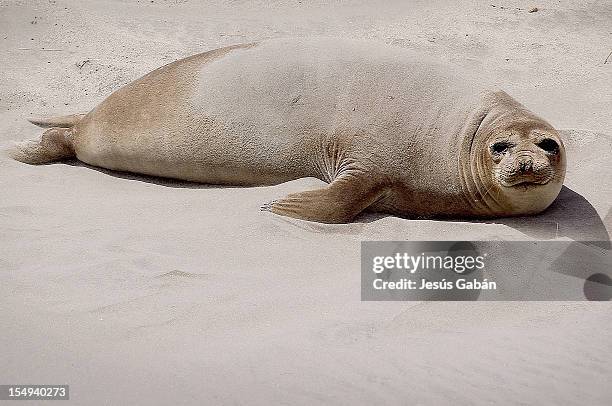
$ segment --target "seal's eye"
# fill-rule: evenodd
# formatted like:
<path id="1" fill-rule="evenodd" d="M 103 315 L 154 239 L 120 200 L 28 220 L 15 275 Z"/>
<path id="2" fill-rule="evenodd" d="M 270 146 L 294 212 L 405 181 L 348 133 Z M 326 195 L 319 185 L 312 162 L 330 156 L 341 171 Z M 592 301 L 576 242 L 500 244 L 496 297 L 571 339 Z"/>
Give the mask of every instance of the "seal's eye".
<path id="1" fill-rule="evenodd" d="M 504 141 L 494 143 L 491 147 L 491 151 L 495 154 L 501 154 L 507 151 L 512 145 L 508 142 Z"/>
<path id="2" fill-rule="evenodd" d="M 552 139 L 547 138 L 541 141 L 537 144 L 540 148 L 547 152 L 552 154 L 556 154 L 559 150 L 559 146 L 557 142 Z"/>

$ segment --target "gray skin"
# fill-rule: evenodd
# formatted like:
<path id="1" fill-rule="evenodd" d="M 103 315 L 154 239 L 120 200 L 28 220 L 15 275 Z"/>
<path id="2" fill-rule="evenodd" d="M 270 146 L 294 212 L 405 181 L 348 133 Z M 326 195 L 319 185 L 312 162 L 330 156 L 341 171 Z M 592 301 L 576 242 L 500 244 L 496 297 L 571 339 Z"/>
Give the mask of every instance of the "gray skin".
<path id="1" fill-rule="evenodd" d="M 348 222 L 365 209 L 409 216 L 496 217 L 535 214 L 549 206 L 560 192 L 565 172 L 565 149 L 555 129 L 503 92 L 487 90 L 480 83 L 462 78 L 448 67 L 406 50 L 369 42 L 333 39 L 287 39 L 240 45 L 210 51 L 169 64 L 119 89 L 86 115 L 33 120 L 37 125 L 51 127 L 40 139 L 18 144 L 12 152 L 14 159 L 30 163 L 42 163 L 73 156 L 86 163 L 104 168 L 213 184 L 270 185 L 304 177 L 316 177 L 330 184 L 322 189 L 293 194 L 265 205 L 264 209 L 286 216 L 328 223 Z"/>

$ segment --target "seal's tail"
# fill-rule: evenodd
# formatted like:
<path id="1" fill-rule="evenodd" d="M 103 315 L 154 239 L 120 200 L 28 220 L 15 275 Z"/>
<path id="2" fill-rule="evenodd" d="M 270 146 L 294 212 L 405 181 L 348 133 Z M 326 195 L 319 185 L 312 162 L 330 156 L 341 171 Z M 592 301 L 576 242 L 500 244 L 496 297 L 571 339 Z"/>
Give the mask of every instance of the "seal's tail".
<path id="1" fill-rule="evenodd" d="M 73 132 L 72 128 L 84 115 L 69 115 L 71 116 L 55 117 L 43 119 L 28 120 L 37 125 L 43 127 L 52 127 L 45 131 L 40 138 L 21 142 L 14 143 L 8 150 L 9 156 L 18 161 L 30 164 L 42 164 L 72 157 L 75 155 L 72 143 Z"/>
<path id="2" fill-rule="evenodd" d="M 43 128 L 56 127 L 65 128 L 69 128 L 77 124 L 86 114 L 72 114 L 74 115 L 59 116 L 43 118 L 32 118 L 28 119 L 31 123 Z"/>

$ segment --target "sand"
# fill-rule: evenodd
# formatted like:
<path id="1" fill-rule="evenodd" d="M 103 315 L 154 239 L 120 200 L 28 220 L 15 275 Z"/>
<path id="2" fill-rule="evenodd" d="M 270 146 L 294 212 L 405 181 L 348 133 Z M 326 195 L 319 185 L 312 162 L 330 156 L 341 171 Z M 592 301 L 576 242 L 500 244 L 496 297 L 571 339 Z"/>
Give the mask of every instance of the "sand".
<path id="1" fill-rule="evenodd" d="M 278 217 L 258 210 L 260 203 L 321 184 L 318 180 L 304 179 L 268 188 L 217 188 L 111 173 L 73 164 L 29 166 L 0 157 L 0 346 L 0 384 L 71 384 L 71 405 L 309 404 L 611 404 L 612 310 L 609 303 L 577 302 L 360 302 L 359 246 L 362 240 L 499 239 L 537 239 L 608 240 L 612 227 L 612 59 L 604 63 L 611 50 L 612 3 L 605 1 L 302 1 L 15 1 L 0 0 L 0 144 L 33 137 L 41 131 L 25 121 L 29 115 L 62 114 L 88 111 L 112 91 L 163 64 L 210 48 L 274 37 L 320 35 L 374 39 L 412 49 L 491 76 L 512 95 L 562 130 L 567 142 L 569 164 L 566 187 L 552 209 L 539 217 L 481 222 L 407 220 L 390 216 L 364 216 L 348 225 L 323 225 Z"/>

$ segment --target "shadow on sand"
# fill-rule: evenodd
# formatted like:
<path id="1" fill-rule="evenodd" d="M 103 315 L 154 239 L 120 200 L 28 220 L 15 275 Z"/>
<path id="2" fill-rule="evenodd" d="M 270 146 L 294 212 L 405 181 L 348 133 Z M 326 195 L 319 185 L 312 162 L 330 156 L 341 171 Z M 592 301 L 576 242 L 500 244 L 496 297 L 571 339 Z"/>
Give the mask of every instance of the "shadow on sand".
<path id="1" fill-rule="evenodd" d="M 583 196 L 564 186 L 555 202 L 543 213 L 536 216 L 505 218 L 490 220 L 471 220 L 475 223 L 502 224 L 515 229 L 537 240 L 548 240 L 563 237 L 593 245 L 609 250 L 611 248 L 610 237 L 602 220 L 595 209 Z M 210 189 L 215 188 L 238 188 L 242 186 L 220 185 L 211 185 L 125 172 L 120 172 L 92 166 L 77 160 L 68 160 L 63 163 L 73 166 L 81 166 L 115 177 L 139 181 L 174 188 Z M 364 213 L 356 219 L 356 223 L 370 223 L 390 215 L 379 213 Z"/>
<path id="2" fill-rule="evenodd" d="M 176 188 L 207 189 L 224 189 L 239 188 L 242 186 L 205 184 L 200 183 L 160 177 L 134 173 L 130 172 L 117 171 L 90 165 L 76 159 L 62 161 L 62 163 L 72 166 L 84 167 L 114 177 L 118 178 L 138 181 L 167 187 Z"/>
<path id="3" fill-rule="evenodd" d="M 589 245 L 595 245 L 607 250 L 611 249 L 610 237 L 603 221 L 593 206 L 581 195 L 564 185 L 558 197 L 546 211 L 536 216 L 498 219 L 489 222 L 503 224 L 513 228 L 533 238 L 540 240 L 546 240 L 563 237 L 576 241 L 582 241 Z"/>

